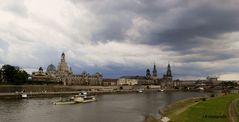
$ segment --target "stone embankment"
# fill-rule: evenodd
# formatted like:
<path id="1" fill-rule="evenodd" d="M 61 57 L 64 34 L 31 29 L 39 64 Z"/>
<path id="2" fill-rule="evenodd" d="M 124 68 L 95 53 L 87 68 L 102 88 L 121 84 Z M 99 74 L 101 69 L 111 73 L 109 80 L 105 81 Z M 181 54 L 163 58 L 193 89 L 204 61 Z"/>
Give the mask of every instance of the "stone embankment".
<path id="1" fill-rule="evenodd" d="M 24 91 L 24 93 L 28 94 L 28 97 L 44 97 L 63 96 L 75 95 L 77 94 L 81 91 L 86 91 L 90 94 L 92 95 L 105 94 L 115 93 L 116 94 L 124 93 L 137 92 L 138 89 L 140 88 L 144 88 L 144 92 L 158 91 L 160 89 L 156 89 L 150 88 L 148 89 L 144 86 L 122 86 L 124 87 L 116 86 L 72 86 L 52 85 L 26 85 L 18 86 L 10 85 L 6 85 L 4 86 L 0 86 L 0 98 L 21 98 L 21 95 Z"/>

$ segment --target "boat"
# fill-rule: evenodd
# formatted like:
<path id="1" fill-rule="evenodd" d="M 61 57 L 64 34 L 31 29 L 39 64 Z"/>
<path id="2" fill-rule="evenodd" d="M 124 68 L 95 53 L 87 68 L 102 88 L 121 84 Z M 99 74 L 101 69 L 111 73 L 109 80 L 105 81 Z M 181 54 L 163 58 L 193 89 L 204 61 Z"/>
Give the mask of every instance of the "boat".
<path id="1" fill-rule="evenodd" d="M 160 89 L 159 92 L 164 92 L 165 90 L 164 89 Z"/>
<path id="2" fill-rule="evenodd" d="M 96 101 L 96 100 L 95 96 L 87 96 L 87 93 L 85 92 L 81 92 L 83 93 L 79 93 L 79 95 L 76 95 L 69 98 L 59 100 L 59 101 L 53 103 L 53 104 L 58 105 L 72 104 L 81 103 L 86 103 Z"/>
<path id="3" fill-rule="evenodd" d="M 201 91 L 202 91 L 206 90 L 202 87 L 198 87 L 197 89 Z"/>
<path id="4" fill-rule="evenodd" d="M 88 93 L 85 91 L 81 91 L 79 94 L 79 96 L 87 96 Z"/>
<path id="5" fill-rule="evenodd" d="M 71 101 L 67 101 L 69 102 L 63 101 L 65 102 L 59 101 L 52 103 L 55 105 L 62 105 L 75 104 L 77 102 Z"/>
<path id="6" fill-rule="evenodd" d="M 24 100 L 25 99 L 27 98 L 27 94 L 26 93 L 22 93 L 21 96 Z"/>
<path id="7" fill-rule="evenodd" d="M 65 99 L 62 98 L 58 101 L 52 103 L 55 105 L 61 105 L 74 104 L 76 103 L 73 99 L 69 98 L 65 98 Z"/>
<path id="8" fill-rule="evenodd" d="M 82 104 L 83 103 L 93 102 L 97 100 L 96 99 L 94 96 L 86 96 L 84 97 L 83 98 Z"/>
<path id="9" fill-rule="evenodd" d="M 95 96 L 88 96 L 84 95 L 86 96 L 76 95 L 75 96 L 74 95 L 72 99 L 77 103 L 86 103 L 96 101 L 96 100 Z"/>
<path id="10" fill-rule="evenodd" d="M 143 93 L 143 89 L 138 89 L 137 92 L 139 93 Z"/>

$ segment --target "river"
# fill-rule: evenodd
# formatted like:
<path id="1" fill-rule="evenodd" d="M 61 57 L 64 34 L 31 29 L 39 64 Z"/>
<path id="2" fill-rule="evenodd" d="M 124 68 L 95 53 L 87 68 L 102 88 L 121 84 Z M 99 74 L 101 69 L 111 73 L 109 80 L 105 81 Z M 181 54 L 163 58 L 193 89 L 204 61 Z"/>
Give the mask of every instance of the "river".
<path id="1" fill-rule="evenodd" d="M 60 98 L 44 98 L 24 99 L 20 100 L 16 99 L 0 99 L 0 121 L 3 122 L 143 122 L 145 115 L 150 115 L 159 116 L 158 112 L 160 108 L 162 108 L 169 104 L 181 99 L 199 96 L 205 96 L 209 93 L 197 92 L 153 92 L 151 93 L 141 93 L 119 94 L 109 94 L 96 96 L 97 100 L 96 102 L 88 103 L 84 104 L 64 105 L 53 105 L 52 102 L 57 100 Z"/>

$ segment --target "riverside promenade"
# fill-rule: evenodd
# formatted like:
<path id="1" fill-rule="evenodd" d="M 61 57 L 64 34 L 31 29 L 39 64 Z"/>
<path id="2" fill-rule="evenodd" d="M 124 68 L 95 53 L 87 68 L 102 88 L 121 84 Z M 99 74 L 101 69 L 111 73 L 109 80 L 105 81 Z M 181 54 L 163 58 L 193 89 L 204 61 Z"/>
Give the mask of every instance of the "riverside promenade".
<path id="1" fill-rule="evenodd" d="M 66 91 L 64 92 L 23 92 L 26 94 L 27 94 L 29 98 L 48 97 L 60 97 L 64 96 L 75 95 L 79 94 L 80 91 Z M 136 90 L 118 90 L 116 91 L 88 91 L 86 92 L 90 95 L 110 94 L 118 94 L 133 93 L 138 91 Z M 21 98 L 21 94 L 22 94 L 24 93 L 22 92 L 19 92 L 15 93 L 0 93 L 0 98 Z M 144 90 L 144 92 L 155 92 L 159 91 L 154 89 L 150 89 L 148 90 Z"/>
<path id="2" fill-rule="evenodd" d="M 12 85 L 8 86 L 0 86 L 0 98 L 21 98 L 21 94 L 23 93 L 27 94 L 29 98 L 44 97 L 61 97 L 66 96 L 75 95 L 79 94 L 80 91 L 87 91 L 90 95 L 109 94 L 120 94 L 137 92 L 138 89 L 143 88 L 144 88 L 144 92 L 155 92 L 160 90 L 158 89 L 152 88 L 148 88 L 147 90 L 146 86 L 124 86 L 123 89 L 120 89 L 120 86 L 66 86 L 54 85 L 50 86 L 46 85 L 29 85 L 17 86 Z"/>

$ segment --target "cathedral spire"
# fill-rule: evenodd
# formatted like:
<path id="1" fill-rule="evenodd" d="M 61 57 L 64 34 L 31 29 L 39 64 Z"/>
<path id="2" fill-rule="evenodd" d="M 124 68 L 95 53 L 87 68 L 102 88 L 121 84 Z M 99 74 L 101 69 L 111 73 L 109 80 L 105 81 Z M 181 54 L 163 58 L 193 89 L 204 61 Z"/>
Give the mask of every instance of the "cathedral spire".
<path id="1" fill-rule="evenodd" d="M 171 71 L 171 67 L 170 64 L 168 64 L 167 71 L 166 75 L 171 77 L 172 75 Z"/>
<path id="2" fill-rule="evenodd" d="M 65 53 L 63 52 L 61 56 L 61 61 L 59 63 L 58 68 L 58 72 L 64 72 L 69 73 L 70 72 L 68 67 L 68 63 L 67 65 L 65 58 Z"/>
<path id="3" fill-rule="evenodd" d="M 151 74 L 149 69 L 147 69 L 146 72 L 146 76 L 147 78 L 151 78 Z"/>
<path id="4" fill-rule="evenodd" d="M 157 70 L 155 62 L 154 64 L 153 71 L 153 75 L 154 79 L 157 79 Z"/>
<path id="5" fill-rule="evenodd" d="M 65 56 L 64 51 L 61 56 L 61 62 L 65 62 Z"/>

